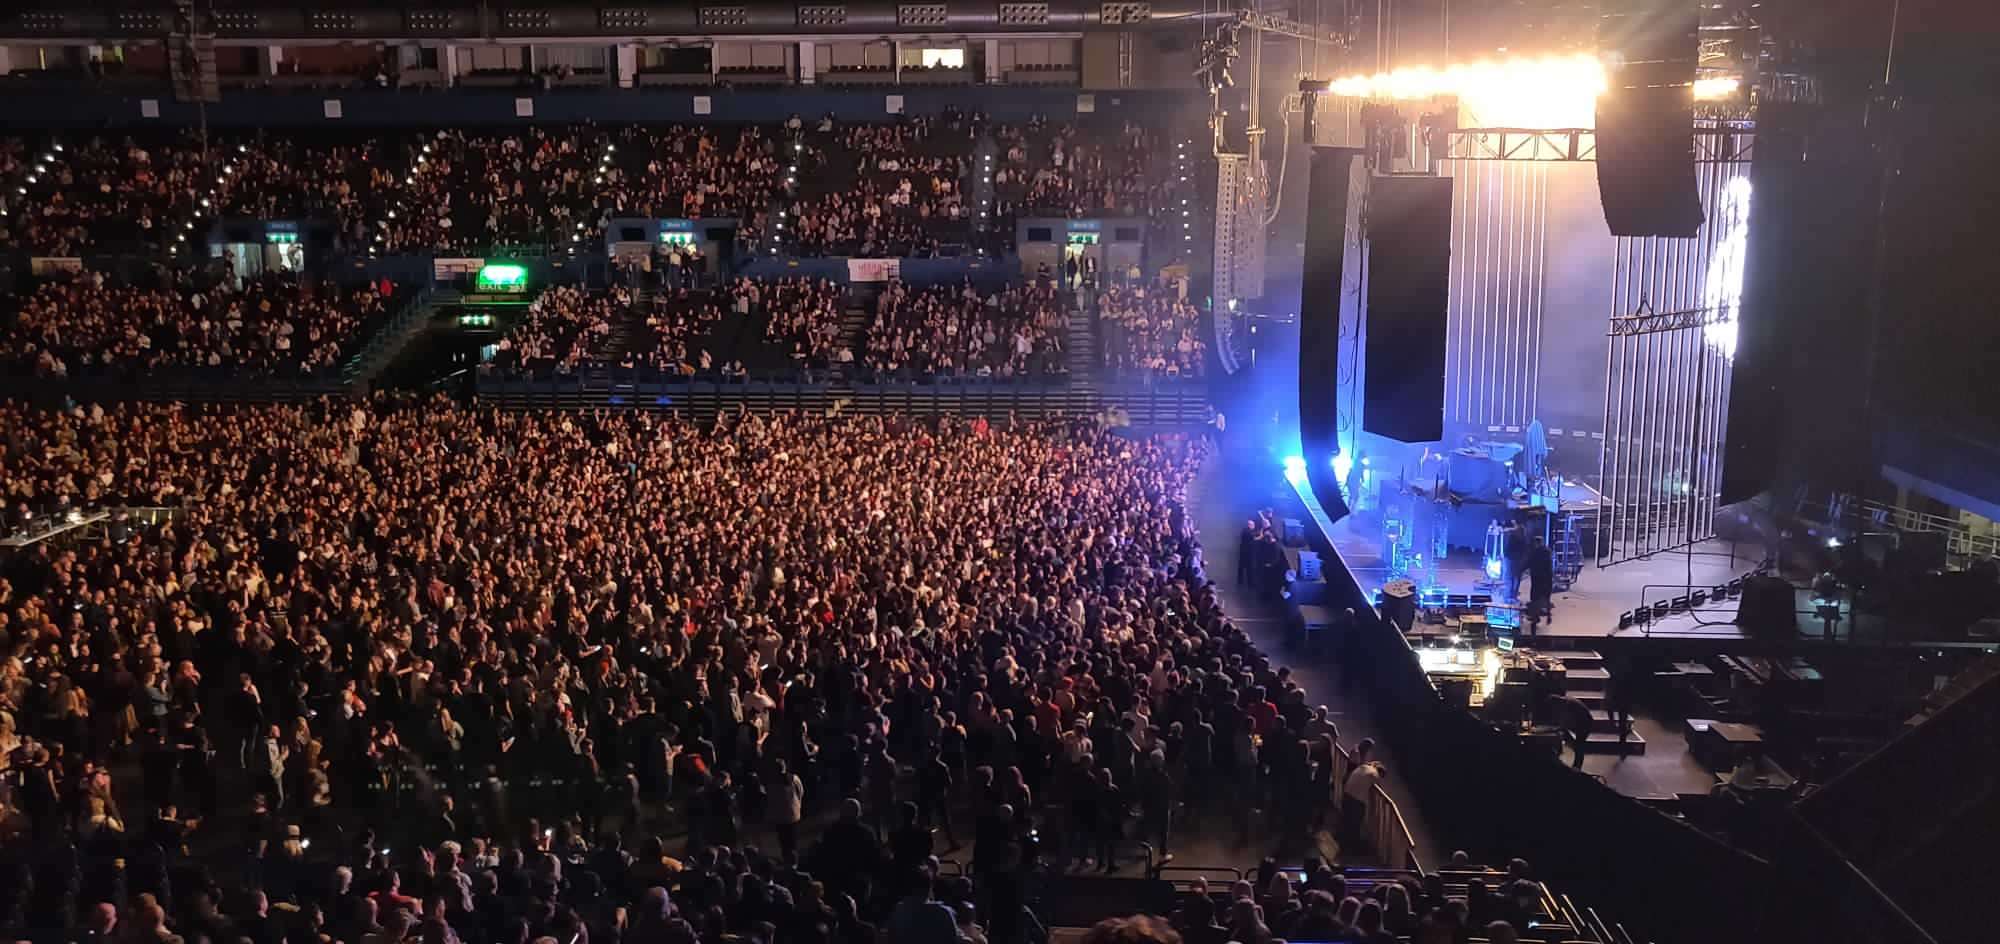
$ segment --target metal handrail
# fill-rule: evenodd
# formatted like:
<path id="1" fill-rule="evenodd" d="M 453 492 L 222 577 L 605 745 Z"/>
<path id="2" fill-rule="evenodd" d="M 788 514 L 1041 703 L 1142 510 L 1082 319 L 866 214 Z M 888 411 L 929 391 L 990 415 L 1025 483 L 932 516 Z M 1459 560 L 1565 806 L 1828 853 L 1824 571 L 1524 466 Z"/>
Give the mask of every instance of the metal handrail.
<path id="1" fill-rule="evenodd" d="M 2000 557 L 2000 535 L 1974 535 L 1962 521 L 1843 493 L 1832 493 L 1823 504 L 1827 524 L 1881 525 L 1906 533 L 1942 533 L 1946 534 L 1947 554 L 1959 557 Z M 1801 496 L 1796 512 L 1803 518 L 1813 503 L 1809 496 Z"/>
<path id="2" fill-rule="evenodd" d="M 1397 805 L 1378 783 L 1373 787 L 1367 807 L 1366 823 L 1373 827 L 1369 831 L 1375 851 L 1385 862 L 1421 873 L 1423 869 L 1409 828 Z"/>
<path id="3" fill-rule="evenodd" d="M 1364 807 L 1364 821 L 1360 833 L 1368 837 L 1371 848 L 1389 868 L 1424 871 L 1413 836 L 1399 807 L 1380 784 L 1375 784 Z M 1342 790 L 1353 767 L 1352 755 L 1345 747 L 1336 744 L 1331 762 L 1333 768 L 1330 782 L 1336 790 Z"/>
<path id="4" fill-rule="evenodd" d="M 179 516 L 186 509 L 178 506 L 119 506 L 112 511 L 121 513 L 148 526 L 156 525 Z"/>
<path id="5" fill-rule="evenodd" d="M 1173 883 L 1178 893 L 1191 890 L 1197 880 L 1208 880 L 1212 885 L 1219 881 L 1226 885 L 1244 879 L 1243 869 L 1222 865 L 1186 865 L 1165 864 L 1155 867 L 1153 876 Z M 1176 877 L 1169 873 L 1184 873 L 1190 877 L 1182 878 Z"/>

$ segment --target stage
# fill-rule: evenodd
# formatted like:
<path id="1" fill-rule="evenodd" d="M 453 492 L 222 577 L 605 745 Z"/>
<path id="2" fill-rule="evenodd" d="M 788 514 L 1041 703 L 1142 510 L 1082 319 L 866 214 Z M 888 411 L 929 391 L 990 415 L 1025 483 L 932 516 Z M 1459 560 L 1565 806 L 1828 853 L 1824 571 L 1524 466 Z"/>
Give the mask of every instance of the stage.
<path id="1" fill-rule="evenodd" d="M 1706 591 L 1754 571 L 1762 555 L 1761 548 L 1739 547 L 1732 542 L 1712 538 L 1687 548 L 1599 568 L 1592 561 L 1591 548 L 1585 547 L 1583 566 L 1569 589 L 1554 593 L 1552 615 L 1538 626 L 1540 636 L 1586 638 L 1616 636 L 1716 639 L 1743 639 L 1733 622 L 1735 601 L 1711 602 L 1700 608 L 1691 607 L 1620 628 L 1621 616 L 1645 605 L 1689 595 L 1692 589 Z M 1332 523 L 1302 480 L 1291 484 L 1314 521 L 1313 526 L 1332 543 L 1343 564 L 1364 591 L 1373 594 L 1392 578 L 1379 514 L 1362 512 Z M 1423 579 L 1412 576 L 1422 589 L 1457 595 L 1487 593 L 1500 600 L 1496 582 L 1488 582 L 1482 555 L 1458 548 L 1440 564 L 1428 564 Z M 1582 492 L 1577 492 L 1577 507 L 1587 508 Z M 1566 494 L 1564 508 L 1572 507 Z"/>

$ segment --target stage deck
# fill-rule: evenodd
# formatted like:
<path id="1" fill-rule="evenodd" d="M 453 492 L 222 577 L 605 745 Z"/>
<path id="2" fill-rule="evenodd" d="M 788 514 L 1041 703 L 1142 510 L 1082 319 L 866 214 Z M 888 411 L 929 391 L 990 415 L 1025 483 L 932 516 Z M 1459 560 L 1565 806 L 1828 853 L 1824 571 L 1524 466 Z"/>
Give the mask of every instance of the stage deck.
<path id="1" fill-rule="evenodd" d="M 1733 623 L 1735 603 L 1709 604 L 1704 610 L 1678 613 L 1620 630 L 1620 615 L 1643 604 L 1685 595 L 1688 587 L 1706 589 L 1749 573 L 1758 562 L 1759 549 L 1741 548 L 1720 539 L 1704 541 L 1687 551 L 1670 552 L 1600 568 L 1587 561 L 1570 590 L 1554 594 L 1552 617 L 1540 625 L 1540 634 L 1564 637 L 1600 638 L 1615 635 L 1715 639 L 1742 639 L 1742 634 Z M 1320 530 L 1329 536 L 1346 567 L 1364 589 L 1372 593 L 1390 578 L 1381 533 L 1356 515 L 1331 524 L 1308 494 L 1308 505 Z M 1480 555 L 1460 550 L 1436 568 L 1435 584 L 1454 594 L 1486 592 Z"/>

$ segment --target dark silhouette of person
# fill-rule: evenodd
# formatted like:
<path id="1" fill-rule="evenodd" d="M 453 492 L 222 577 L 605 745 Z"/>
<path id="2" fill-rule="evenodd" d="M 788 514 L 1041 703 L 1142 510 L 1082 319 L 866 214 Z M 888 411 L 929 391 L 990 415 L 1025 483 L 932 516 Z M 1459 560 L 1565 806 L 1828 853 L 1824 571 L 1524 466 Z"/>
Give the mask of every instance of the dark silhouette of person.
<path id="1" fill-rule="evenodd" d="M 1527 623 L 1532 629 L 1539 620 L 1548 618 L 1552 608 L 1553 580 L 1553 558 L 1551 549 L 1539 538 L 1535 538 L 1527 554 L 1526 569 L 1530 586 L 1528 606 L 1531 616 Z"/>

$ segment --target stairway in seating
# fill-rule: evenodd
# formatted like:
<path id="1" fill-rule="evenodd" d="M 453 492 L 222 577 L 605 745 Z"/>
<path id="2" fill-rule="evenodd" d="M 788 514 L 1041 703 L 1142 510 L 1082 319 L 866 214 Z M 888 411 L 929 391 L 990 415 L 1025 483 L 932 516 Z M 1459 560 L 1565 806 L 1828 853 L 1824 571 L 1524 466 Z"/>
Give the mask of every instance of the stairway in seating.
<path id="1" fill-rule="evenodd" d="M 1094 298 L 1089 298 L 1086 293 L 1079 292 L 1079 300 L 1069 315 L 1065 345 L 1066 361 L 1072 391 L 1093 395 L 1097 394 L 1100 362 L 1095 324 L 1097 316 Z"/>
<path id="2" fill-rule="evenodd" d="M 438 306 L 455 303 L 460 299 L 457 291 L 440 291 L 420 293 L 401 302 L 402 307 L 368 338 L 357 352 L 343 364 L 341 372 L 343 380 L 353 391 L 366 391 L 369 384 L 393 363 L 406 345 L 426 328 Z"/>
<path id="3" fill-rule="evenodd" d="M 623 311 L 618 313 L 609 332 L 597 341 L 591 354 L 598 360 L 604 362 L 617 362 L 623 354 L 632 350 L 646 334 L 645 323 L 646 315 L 651 309 L 652 291 L 650 287 L 642 285 L 634 294 L 631 304 Z"/>
<path id="4" fill-rule="evenodd" d="M 871 309 L 855 301 L 849 300 L 843 302 L 839 334 L 834 347 L 836 352 L 844 348 L 852 351 L 855 358 L 855 369 L 858 370 L 865 353 L 866 333 L 872 322 Z"/>
<path id="5" fill-rule="evenodd" d="M 1646 743 L 1635 730 L 1621 745 L 1618 736 L 1617 727 L 1605 705 L 1606 691 L 1610 682 L 1610 673 L 1605 669 L 1602 657 L 1598 653 L 1582 651 L 1540 651 L 1543 655 L 1561 662 L 1565 669 L 1565 685 L 1568 693 L 1590 707 L 1593 720 L 1593 729 L 1585 744 L 1585 753 L 1593 755 L 1640 755 L 1646 752 Z"/>

